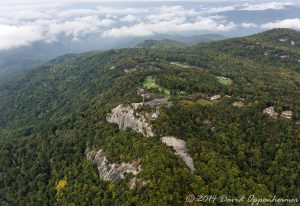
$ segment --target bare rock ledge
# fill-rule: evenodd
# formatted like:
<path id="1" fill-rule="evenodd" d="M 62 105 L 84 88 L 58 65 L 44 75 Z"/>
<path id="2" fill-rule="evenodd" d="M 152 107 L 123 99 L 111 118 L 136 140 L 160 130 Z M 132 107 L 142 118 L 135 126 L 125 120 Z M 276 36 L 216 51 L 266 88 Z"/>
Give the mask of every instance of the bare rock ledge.
<path id="1" fill-rule="evenodd" d="M 102 150 L 94 150 L 87 148 L 85 154 L 86 152 L 86 158 L 90 161 L 97 165 L 98 170 L 100 179 L 104 180 L 105 181 L 117 182 L 125 178 L 124 174 L 128 173 L 132 173 L 133 175 L 137 175 L 141 170 L 141 168 L 138 162 L 128 163 L 123 162 L 120 164 L 110 163 Z"/>
<path id="2" fill-rule="evenodd" d="M 130 105 L 119 105 L 112 109 L 111 113 L 107 115 L 107 121 L 111 123 L 117 123 L 120 130 L 125 130 L 126 128 L 130 128 L 148 137 L 153 137 L 154 135 L 151 124 L 147 122 L 147 117 L 157 118 L 159 111 L 151 114 L 138 114 L 134 112 L 138 107 L 143 105 L 143 103 L 133 103 Z M 188 148 L 187 150 L 186 142 L 180 139 L 174 137 L 170 137 L 166 136 L 161 138 L 161 141 L 167 145 L 172 147 L 175 151 L 175 155 L 182 159 L 187 166 L 191 170 L 192 174 L 195 170 L 193 160 L 188 153 Z"/>
<path id="3" fill-rule="evenodd" d="M 164 137 L 162 137 L 161 140 L 164 143 L 168 146 L 172 146 L 175 151 L 175 155 L 176 155 L 182 159 L 187 166 L 191 171 L 193 173 L 195 170 L 193 160 L 188 153 L 188 148 L 187 150 L 186 142 L 180 139 L 174 137 L 168 136 Z"/>
<path id="4" fill-rule="evenodd" d="M 145 136 L 151 137 L 154 136 L 151 125 L 147 122 L 146 118 L 142 115 L 137 114 L 133 114 L 138 107 L 143 105 L 143 103 L 134 103 L 130 105 L 118 105 L 117 107 L 113 108 L 111 113 L 107 115 L 107 121 L 111 123 L 117 123 L 119 127 L 120 130 L 124 130 L 127 128 L 131 128 L 136 131 L 136 132 L 141 133 Z"/>

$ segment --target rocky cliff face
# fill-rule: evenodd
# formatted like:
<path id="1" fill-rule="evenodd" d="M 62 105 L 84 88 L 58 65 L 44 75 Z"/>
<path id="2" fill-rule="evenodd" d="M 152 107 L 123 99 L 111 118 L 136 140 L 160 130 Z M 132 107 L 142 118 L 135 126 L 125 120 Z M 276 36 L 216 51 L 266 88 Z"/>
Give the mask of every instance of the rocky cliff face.
<path id="1" fill-rule="evenodd" d="M 129 173 L 131 173 L 135 175 L 137 175 L 141 170 L 141 168 L 137 161 L 132 163 L 128 163 L 122 162 L 121 164 L 109 163 L 104 153 L 101 149 L 99 150 L 92 150 L 88 148 L 86 150 L 86 158 L 96 164 L 99 172 L 99 176 L 101 180 L 108 181 L 117 182 L 125 178 L 124 174 Z"/>
<path id="2" fill-rule="evenodd" d="M 148 123 L 144 115 L 138 114 L 134 114 L 136 109 L 144 103 L 134 103 L 130 105 L 119 105 L 115 108 L 113 108 L 111 113 L 107 115 L 107 121 L 111 123 L 117 123 L 119 127 L 120 130 L 124 130 L 127 128 L 131 128 L 137 132 L 141 133 L 145 136 L 151 137 L 154 136 L 151 125 Z"/>
<path id="3" fill-rule="evenodd" d="M 164 143 L 168 146 L 172 146 L 175 151 L 175 154 L 183 160 L 187 166 L 191 171 L 193 173 L 195 170 L 193 162 L 193 159 L 189 156 L 188 151 L 186 144 L 186 142 L 180 139 L 173 137 L 162 137 L 161 140 Z"/>
<path id="4" fill-rule="evenodd" d="M 141 133 L 145 136 L 151 137 L 154 136 L 154 132 L 152 130 L 152 126 L 147 122 L 146 118 L 157 118 L 159 114 L 159 108 L 156 112 L 144 114 L 139 114 L 136 112 L 137 108 L 143 105 L 143 103 L 134 103 L 130 105 L 120 105 L 115 108 L 113 108 L 111 113 L 107 115 L 107 121 L 111 123 L 117 123 L 120 130 L 124 130 L 127 128 L 131 128 L 137 132 Z M 183 160 L 192 173 L 195 171 L 193 160 L 188 153 L 188 148 L 187 150 L 186 142 L 180 139 L 173 137 L 162 137 L 160 141 L 164 142 L 167 146 L 171 146 L 175 150 L 175 154 Z M 147 104 L 147 105 L 158 108 L 161 104 L 160 99 L 150 102 L 155 106 Z M 140 185 L 140 181 L 132 181 L 131 180 L 130 187 L 132 187 L 137 184 L 136 182 Z"/>

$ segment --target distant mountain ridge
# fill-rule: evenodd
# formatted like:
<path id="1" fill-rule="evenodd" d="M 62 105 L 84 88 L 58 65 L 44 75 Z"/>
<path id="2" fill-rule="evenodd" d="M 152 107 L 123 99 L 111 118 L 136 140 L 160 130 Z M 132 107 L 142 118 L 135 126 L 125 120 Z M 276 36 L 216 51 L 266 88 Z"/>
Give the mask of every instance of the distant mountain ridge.
<path id="1" fill-rule="evenodd" d="M 145 40 L 144 42 L 137 45 L 136 44 L 136 48 L 140 48 L 157 49 L 179 49 L 184 48 L 189 46 L 188 44 L 173 40 L 167 39 L 163 40 Z"/>
<path id="2" fill-rule="evenodd" d="M 5 79 L 24 72 L 42 64 L 51 59 L 64 54 L 85 52 L 95 50 L 106 50 L 114 48 L 132 48 L 139 44 L 140 44 L 149 39 L 157 41 L 168 39 L 169 41 L 162 42 L 162 45 L 157 45 L 157 49 L 164 47 L 168 48 L 172 47 L 177 48 L 181 48 L 201 42 L 209 42 L 209 41 L 225 39 L 224 35 L 210 34 L 191 36 L 170 35 L 158 34 L 153 36 L 140 37 L 136 38 L 129 37 L 120 39 L 108 40 L 95 35 L 96 36 L 87 37 L 79 41 L 75 41 L 67 37 L 59 37 L 58 40 L 51 43 L 47 43 L 39 42 L 32 45 L 9 50 L 0 51 L 0 80 Z"/>
<path id="3" fill-rule="evenodd" d="M 227 38 L 229 37 L 227 37 L 222 35 L 216 34 L 203 34 L 203 35 L 185 36 L 174 36 L 173 40 L 179 41 L 192 45 L 202 42 L 207 42 L 214 41 L 223 40 Z"/>
<path id="4" fill-rule="evenodd" d="M 206 34 L 206 35 L 186 36 L 162 36 L 157 39 L 150 39 L 136 45 L 137 48 L 148 48 L 167 49 L 175 49 L 188 47 L 200 43 L 221 40 L 227 38 L 221 35 L 213 34 Z M 166 37 L 166 39 L 159 39 L 163 37 Z"/>

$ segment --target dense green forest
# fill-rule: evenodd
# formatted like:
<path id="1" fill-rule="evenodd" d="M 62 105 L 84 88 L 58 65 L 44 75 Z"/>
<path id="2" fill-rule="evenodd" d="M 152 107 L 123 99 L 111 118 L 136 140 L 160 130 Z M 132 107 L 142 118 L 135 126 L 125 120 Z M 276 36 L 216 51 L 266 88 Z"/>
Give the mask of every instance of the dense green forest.
<path id="1" fill-rule="evenodd" d="M 292 30 L 276 29 L 252 36 L 198 44 L 192 47 L 174 49 L 138 48 L 113 50 L 61 56 L 32 71 L 0 85 L 0 205 L 147 205 L 151 206 L 198 205 L 207 205 L 207 203 L 188 203 L 184 200 L 188 194 L 203 195 L 227 195 L 234 197 L 254 195 L 261 198 L 271 198 L 275 195 L 281 198 L 300 198 L 300 129 L 298 124 L 300 119 L 300 33 Z M 165 97 L 171 106 L 162 106 L 158 118 L 150 121 L 156 133 L 154 137 L 146 137 L 130 129 L 119 131 L 118 126 L 107 122 L 105 117 L 116 105 L 142 102 L 143 98 L 137 92 L 148 77 L 155 79 L 155 83 L 165 90 L 146 88 L 157 97 Z M 103 149 L 109 160 L 113 162 L 129 162 L 139 159 L 142 169 L 138 177 L 149 181 L 147 185 L 128 188 L 129 175 L 117 183 L 100 180 L 97 167 L 84 156 L 86 148 Z M 195 172 L 191 173 L 181 160 L 175 156 L 173 150 L 165 145 L 158 138 L 162 136 L 175 136 L 186 141 L 189 152 L 194 161 Z M 272 118 L 262 111 L 269 106 L 274 106 L 277 112 L 292 111 L 291 119 L 281 118 Z M 211 102 L 210 98 L 215 95 L 220 95 L 220 99 Z M 230 84 L 220 82 L 220 77 L 226 80 L 230 80 Z M 167 96 L 164 90 L 170 91 Z"/>
<path id="2" fill-rule="evenodd" d="M 173 40 L 166 39 L 164 40 L 160 40 L 162 41 L 156 40 L 147 40 L 142 43 L 139 44 L 135 47 L 139 48 L 143 48 L 148 49 L 146 48 L 159 49 L 181 49 L 189 46 L 189 44 Z"/>

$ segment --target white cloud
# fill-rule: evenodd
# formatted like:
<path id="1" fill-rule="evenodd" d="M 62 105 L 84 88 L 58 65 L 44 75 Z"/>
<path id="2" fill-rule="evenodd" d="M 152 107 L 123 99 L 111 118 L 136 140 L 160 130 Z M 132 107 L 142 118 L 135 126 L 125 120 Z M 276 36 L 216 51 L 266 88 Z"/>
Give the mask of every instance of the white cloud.
<path id="1" fill-rule="evenodd" d="M 286 8 L 288 6 L 290 6 L 294 4 L 290 2 L 268 2 L 266 3 L 254 4 L 250 4 L 248 3 L 244 4 L 242 9 L 241 10 L 257 11 L 270 10 L 270 9 L 275 10 L 280 10 Z"/>
<path id="2" fill-rule="evenodd" d="M 200 13 L 193 9 L 188 9 L 184 8 L 181 6 L 174 6 L 168 7 L 165 6 L 155 9 L 151 12 L 152 14 L 146 16 L 146 18 L 149 22 L 154 23 L 158 23 L 164 21 L 171 21 L 169 20 L 176 21 L 187 21 L 186 19 L 190 17 L 196 17 L 200 15 Z"/>
<path id="3" fill-rule="evenodd" d="M 129 27 L 125 26 L 118 28 L 113 28 L 107 31 L 103 32 L 102 36 L 105 37 L 116 37 L 133 36 L 149 36 L 154 34 L 151 30 L 147 29 L 147 25 L 146 25 L 142 23 L 132 26 Z"/>
<path id="4" fill-rule="evenodd" d="M 204 8 L 202 9 L 202 13 L 211 14 L 226 12 L 231 11 L 236 11 L 240 10 L 249 11 L 255 11 L 274 10 L 279 10 L 284 9 L 288 6 L 294 5 L 294 3 L 290 2 L 265 2 L 263 3 L 254 4 L 246 3 L 238 3 L 221 7 L 212 7 Z"/>
<path id="5" fill-rule="evenodd" d="M 55 17 L 62 18 L 69 18 L 80 17 L 90 15 L 96 15 L 100 12 L 98 10 L 92 9 L 68 9 L 70 10 L 65 10 L 62 12 L 59 11 L 56 13 L 53 14 L 57 16 Z"/>
<path id="6" fill-rule="evenodd" d="M 254 28 L 258 27 L 258 25 L 254 23 L 242 23 L 241 26 L 245 28 Z"/>
<path id="7" fill-rule="evenodd" d="M 181 22 L 176 19 L 167 21 L 163 21 L 155 23 L 141 23 L 131 26 L 125 26 L 118 28 L 113 28 L 107 31 L 103 32 L 103 37 L 114 37 L 135 36 L 147 36 L 156 34 L 161 33 L 174 33 L 191 31 L 215 31 L 213 32 L 220 31 L 228 31 L 233 29 L 237 26 L 232 22 L 224 24 L 216 21 L 212 18 L 206 17 L 207 18 L 199 17 L 196 21 L 192 22 Z"/>
<path id="8" fill-rule="evenodd" d="M 2 50 L 19 47 L 21 46 L 25 46 L 29 45 L 34 42 L 43 40 L 42 32 L 40 28 L 35 26 L 19 26 L 1 25 L 0 23 L 0 50 Z"/>
<path id="9" fill-rule="evenodd" d="M 99 17 L 95 16 L 86 16 L 88 17 L 83 17 L 75 18 L 75 19 L 71 21 L 59 22 L 52 22 L 47 26 L 47 30 L 46 35 L 47 35 L 49 39 L 47 40 L 55 40 L 55 37 L 60 34 L 64 34 L 68 36 L 72 36 L 74 40 L 76 40 L 81 36 L 85 36 L 91 33 L 93 33 L 101 31 L 100 27 L 101 28 L 107 27 L 115 23 L 114 22 L 114 21 L 110 19 L 99 19 Z"/>
<path id="10" fill-rule="evenodd" d="M 131 23 L 129 22 L 134 22 L 138 20 L 138 18 L 132 15 L 128 15 L 126 16 L 120 20 L 124 22 L 128 22 Z"/>
<path id="11" fill-rule="evenodd" d="M 143 4 L 143 6 L 136 6 L 137 3 L 131 4 L 127 8 L 124 2 L 124 8 L 118 6 L 114 7 L 106 6 L 110 4 L 71 4 L 75 2 L 104 2 L 96 0 L 55 0 L 51 2 L 44 0 L 30 0 L 26 1 L 16 0 L 12 0 L 0 4 L 0 50 L 18 47 L 19 46 L 29 45 L 34 42 L 39 41 L 51 42 L 57 40 L 58 36 L 65 35 L 75 40 L 91 34 L 98 34 L 105 37 L 144 36 L 160 33 L 217 32 L 225 32 L 236 29 L 237 25 L 233 22 L 229 22 L 224 16 L 219 15 L 215 15 L 216 13 L 239 10 L 254 10 L 281 9 L 293 4 L 284 2 L 273 2 L 254 4 L 247 4 L 236 1 L 230 4 L 225 1 L 224 7 L 214 7 L 215 4 L 199 4 L 199 6 L 191 7 L 187 4 L 182 4 L 183 1 L 172 1 L 172 4 L 164 3 Z M 300 24 L 294 20 L 287 20 L 282 22 L 272 22 L 263 26 L 264 28 L 271 27 L 284 27 L 283 24 L 293 28 Z M 254 28 L 259 26 L 254 23 L 244 23 L 238 24 L 239 28 Z M 163 0 L 157 0 L 158 3 Z M 196 1 L 190 0 L 195 3 Z"/>
<path id="12" fill-rule="evenodd" d="M 147 13 L 151 11 L 150 10 L 146 8 L 122 8 L 122 9 L 110 7 L 98 6 L 97 5 L 96 10 L 99 14 L 103 14 L 120 15 L 137 14 L 149 14 Z"/>
<path id="13" fill-rule="evenodd" d="M 235 28 L 235 24 L 230 22 L 226 22 L 224 17 L 218 16 L 202 17 L 199 8 L 187 8 L 181 5 L 165 6 L 154 5 L 143 7 L 124 7 L 126 8 L 104 6 L 99 4 L 93 7 L 87 6 L 83 6 L 79 8 L 62 3 L 67 1 L 55 1 L 51 3 L 44 2 L 42 5 L 40 1 L 29 0 L 32 4 L 0 4 L 0 23 L 1 27 L 0 32 L 1 41 L 0 50 L 18 47 L 28 45 L 37 41 L 43 41 L 47 42 L 56 41 L 59 35 L 69 36 L 74 40 L 80 39 L 82 36 L 86 36 L 90 34 L 98 34 L 107 37 L 142 36 L 152 35 L 158 33 L 176 33 L 194 31 L 228 31 Z"/>
<path id="14" fill-rule="evenodd" d="M 264 29 L 283 28 L 288 28 L 293 29 L 300 30 L 300 20 L 299 18 L 295 18 L 293 19 L 289 19 L 281 20 L 273 22 L 270 22 L 262 25 L 260 26 Z"/>
<path id="15" fill-rule="evenodd" d="M 204 9 L 204 13 L 212 14 L 215 13 L 225 12 L 232 11 L 236 10 L 238 6 L 236 5 L 230 5 L 232 6 L 217 7 L 206 8 Z"/>

